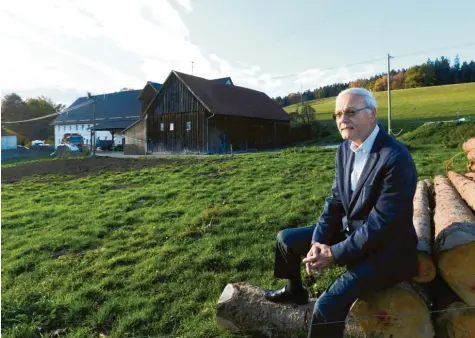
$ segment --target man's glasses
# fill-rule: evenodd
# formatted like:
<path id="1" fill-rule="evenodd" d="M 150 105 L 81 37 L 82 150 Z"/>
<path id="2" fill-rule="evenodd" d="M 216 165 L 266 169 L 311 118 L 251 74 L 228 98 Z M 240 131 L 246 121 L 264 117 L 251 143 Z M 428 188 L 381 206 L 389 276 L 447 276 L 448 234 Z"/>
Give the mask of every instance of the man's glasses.
<path id="1" fill-rule="evenodd" d="M 344 111 L 339 111 L 332 114 L 334 120 L 340 119 L 344 116 L 342 115 L 345 114 L 350 118 L 353 118 L 356 114 L 363 110 L 365 110 L 370 109 L 367 107 L 363 107 L 365 108 L 357 109 L 351 109 Z"/>

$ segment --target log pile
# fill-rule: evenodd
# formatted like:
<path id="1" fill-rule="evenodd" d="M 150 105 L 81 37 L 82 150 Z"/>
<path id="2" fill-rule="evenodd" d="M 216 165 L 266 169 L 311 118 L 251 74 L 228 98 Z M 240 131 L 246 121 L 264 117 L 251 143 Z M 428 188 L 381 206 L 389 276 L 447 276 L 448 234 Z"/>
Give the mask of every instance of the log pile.
<path id="1" fill-rule="evenodd" d="M 414 213 L 413 222 L 418 238 L 418 250 L 419 272 L 411 281 L 401 283 L 383 291 L 355 301 L 351 308 L 346 322 L 345 331 L 348 337 L 413 337 L 430 338 L 435 337 L 466 338 L 475 337 L 475 304 L 475 137 L 466 141 L 462 146 L 469 160 L 468 168 L 469 172 L 462 174 L 450 171 L 445 175 L 437 175 L 432 182 L 426 179 L 418 182 L 414 199 Z M 305 337 L 311 316 L 315 298 L 308 304 L 299 306 L 278 304 L 266 301 L 263 296 L 265 290 L 245 283 L 227 284 L 218 302 L 217 311 L 218 326 L 222 329 L 241 332 L 248 336 L 271 337 Z"/>

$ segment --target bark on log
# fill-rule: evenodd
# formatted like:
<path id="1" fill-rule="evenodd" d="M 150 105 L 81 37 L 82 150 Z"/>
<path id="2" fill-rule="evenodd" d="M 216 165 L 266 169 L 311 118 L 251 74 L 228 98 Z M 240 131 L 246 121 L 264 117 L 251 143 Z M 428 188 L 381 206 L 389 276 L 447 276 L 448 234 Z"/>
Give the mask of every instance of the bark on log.
<path id="1" fill-rule="evenodd" d="M 467 172 L 469 173 L 465 173 L 464 175 L 469 178 L 475 181 L 475 172 Z"/>
<path id="2" fill-rule="evenodd" d="M 268 337 L 306 337 L 314 305 L 315 300 L 311 299 L 310 303 L 305 305 L 276 304 L 265 300 L 263 296 L 264 290 L 258 287 L 243 283 L 234 283 L 226 286 L 217 304 L 217 321 L 219 329 L 244 333 L 251 336 Z M 399 337 L 430 338 L 434 336 L 426 299 L 408 283 L 402 283 L 398 285 L 364 299 L 358 300 L 354 303 L 346 320 L 345 333 L 348 337 L 357 338 L 379 333 L 378 337 Z M 406 313 L 402 316 L 397 316 L 396 313 Z M 365 317 L 359 318 L 354 317 L 358 315 Z M 368 319 L 369 315 L 374 317 Z"/>
<path id="3" fill-rule="evenodd" d="M 436 269 L 435 264 L 432 258 L 432 240 L 433 236 L 431 220 L 430 202 L 431 194 L 426 181 L 419 181 L 416 188 L 413 202 L 414 208 L 413 221 L 418 239 L 418 275 L 413 278 L 413 280 L 419 283 L 427 283 L 433 280 L 436 274 Z"/>
<path id="4" fill-rule="evenodd" d="M 464 152 L 468 152 L 475 148 L 475 137 L 473 138 L 471 138 L 465 141 L 463 145 L 463 150 Z"/>
<path id="5" fill-rule="evenodd" d="M 448 179 L 441 175 L 439 175 L 434 178 L 436 204 L 434 217 L 435 233 L 434 247 L 438 269 L 444 279 L 448 284 L 460 297 L 465 302 L 470 305 L 475 305 L 475 264 L 472 263 L 475 261 L 475 217 L 473 212 L 466 204 Z"/>
<path id="6" fill-rule="evenodd" d="M 359 299 L 352 305 L 351 313 L 359 325 L 360 329 L 366 334 L 366 337 L 379 337 L 383 338 L 398 337 L 419 337 L 430 338 L 434 337 L 434 331 L 429 310 L 429 301 L 424 291 L 415 284 L 403 282 L 393 287 L 365 298 Z"/>
<path id="7" fill-rule="evenodd" d="M 306 337 L 313 310 L 315 300 L 311 299 L 309 303 L 305 305 L 279 304 L 268 301 L 263 297 L 264 291 L 262 288 L 244 283 L 234 283 L 226 286 L 221 295 L 217 305 L 217 313 L 216 315 L 218 326 L 221 330 L 226 330 L 243 333 L 253 336 L 278 338 L 279 337 Z M 359 335 L 350 324 L 346 324 L 346 332 L 351 332 L 352 337 L 364 337 L 364 335 Z"/>
<path id="8" fill-rule="evenodd" d="M 452 171 L 448 171 L 448 176 L 452 184 L 456 189 L 460 195 L 471 208 L 475 211 L 475 182 L 462 175 Z"/>

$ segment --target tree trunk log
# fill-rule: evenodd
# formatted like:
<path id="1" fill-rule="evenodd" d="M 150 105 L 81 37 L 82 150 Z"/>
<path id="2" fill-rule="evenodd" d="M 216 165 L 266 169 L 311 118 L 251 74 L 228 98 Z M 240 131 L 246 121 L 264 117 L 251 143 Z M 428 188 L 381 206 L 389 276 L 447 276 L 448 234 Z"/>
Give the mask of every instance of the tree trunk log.
<path id="1" fill-rule="evenodd" d="M 264 289 L 244 283 L 235 283 L 233 284 L 227 284 L 221 295 L 217 305 L 217 313 L 216 315 L 218 326 L 221 330 L 225 330 L 243 333 L 251 336 L 268 337 L 276 338 L 281 337 L 306 337 L 314 307 L 315 299 L 311 299 L 309 303 L 305 305 L 281 304 L 270 302 L 263 297 Z M 345 332 L 350 333 L 352 337 L 364 337 L 363 333 L 358 333 L 349 322 L 346 326 Z"/>
<path id="2" fill-rule="evenodd" d="M 243 333 L 250 336 L 269 337 L 306 337 L 313 310 L 315 300 L 311 299 L 310 303 L 305 305 L 278 304 L 265 300 L 263 296 L 264 290 L 258 287 L 243 283 L 227 284 L 217 304 L 217 321 L 219 329 Z M 428 300 L 421 291 L 408 283 L 403 283 L 363 299 L 357 300 L 352 306 L 346 320 L 345 335 L 352 338 L 369 337 L 374 334 L 380 337 L 399 337 L 430 338 L 434 336 L 430 315 L 428 311 Z M 396 315 L 400 312 L 404 315 Z"/>
<path id="3" fill-rule="evenodd" d="M 456 173 L 452 171 L 449 171 L 448 174 L 449 179 L 460 195 L 471 208 L 475 211 L 475 182 L 464 176 L 460 174 Z"/>
<path id="4" fill-rule="evenodd" d="M 464 152 L 468 152 L 475 148 L 475 137 L 473 138 L 471 138 L 464 142 L 463 146 L 463 150 Z"/>
<path id="5" fill-rule="evenodd" d="M 412 283 L 403 282 L 393 287 L 358 300 L 354 303 L 351 309 L 351 313 L 355 320 L 367 337 L 389 338 L 394 337 L 419 337 L 430 338 L 434 337 L 434 331 L 429 310 L 429 301 L 424 291 L 418 286 Z"/>
<path id="6" fill-rule="evenodd" d="M 443 312 L 436 318 L 436 331 L 438 337 L 459 338 L 470 338 L 475 337 L 475 309 L 466 308 L 468 305 L 462 302 L 455 302 L 444 308 L 448 312 Z"/>
<path id="7" fill-rule="evenodd" d="M 418 275 L 413 278 L 413 280 L 419 283 L 427 283 L 433 280 L 436 274 L 436 269 L 435 264 L 432 258 L 432 230 L 430 204 L 431 193 L 426 181 L 418 181 L 413 203 L 414 205 L 414 210 L 413 221 L 418 239 Z"/>
<path id="8" fill-rule="evenodd" d="M 435 233 L 434 249 L 436 254 L 436 259 L 438 268 L 442 276 L 448 284 L 460 297 L 465 302 L 470 305 L 475 305 L 475 264 L 472 263 L 475 261 L 475 217 L 473 212 L 466 204 L 447 178 L 441 175 L 439 175 L 434 178 L 436 204 L 434 217 Z"/>
<path id="9" fill-rule="evenodd" d="M 445 337 L 456 338 L 475 337 L 475 309 L 469 309 L 467 304 L 461 301 L 460 297 L 455 293 L 439 275 L 434 281 L 432 288 L 432 292 L 434 296 L 434 309 L 438 311 L 435 314 L 435 321 L 436 337 Z"/>

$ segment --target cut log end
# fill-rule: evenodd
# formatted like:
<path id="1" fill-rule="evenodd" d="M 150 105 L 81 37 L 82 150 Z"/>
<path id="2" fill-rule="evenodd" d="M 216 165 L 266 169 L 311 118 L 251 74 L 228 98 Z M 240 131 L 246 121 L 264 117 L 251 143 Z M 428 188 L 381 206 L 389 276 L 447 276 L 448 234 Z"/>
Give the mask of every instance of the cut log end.
<path id="1" fill-rule="evenodd" d="M 446 308 L 447 312 L 441 312 L 436 321 L 436 328 L 437 336 L 441 337 L 456 338 L 464 338 L 475 337 L 475 309 L 462 309 L 468 306 L 462 302 L 454 302 Z"/>
<path id="2" fill-rule="evenodd" d="M 413 278 L 414 281 L 418 283 L 429 283 L 435 278 L 436 274 L 436 267 L 432 258 L 427 252 L 421 251 L 418 254 L 418 275 Z"/>
<path id="3" fill-rule="evenodd" d="M 475 242 L 471 242 L 457 247 L 451 250 L 440 253 L 438 260 L 438 266 L 442 276 L 447 283 L 467 305 L 475 306 Z"/>
<path id="4" fill-rule="evenodd" d="M 407 288 L 408 284 L 404 283 L 407 287 L 396 286 L 381 292 L 376 293 L 366 298 L 357 300 L 353 305 L 350 311 L 364 333 L 369 337 L 419 337 L 430 338 L 434 337 L 434 331 L 426 302 L 418 293 Z"/>

